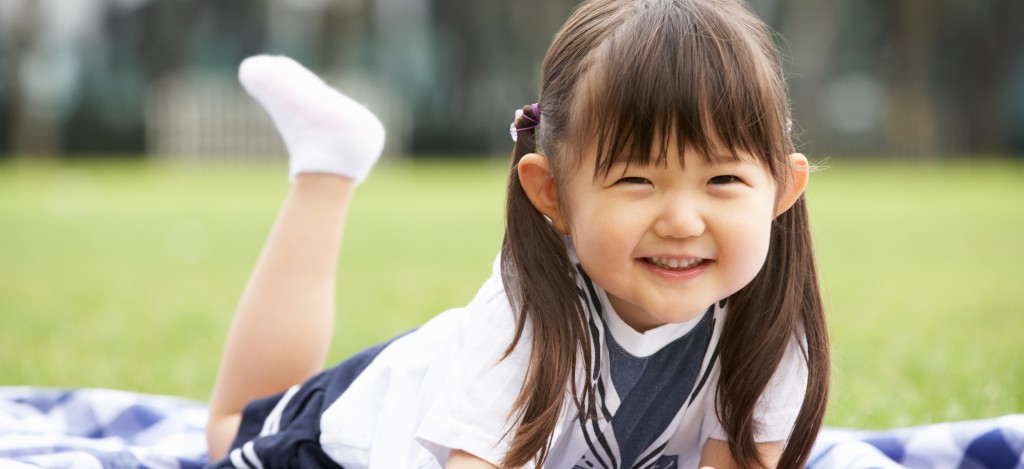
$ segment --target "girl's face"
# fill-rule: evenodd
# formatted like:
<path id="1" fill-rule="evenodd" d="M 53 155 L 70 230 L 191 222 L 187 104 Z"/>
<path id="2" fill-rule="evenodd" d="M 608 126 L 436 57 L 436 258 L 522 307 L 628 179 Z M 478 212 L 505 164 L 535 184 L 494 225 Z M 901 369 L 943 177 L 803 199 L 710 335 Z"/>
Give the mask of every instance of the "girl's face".
<path id="1" fill-rule="evenodd" d="M 685 169 L 673 145 L 669 146 L 666 164 L 641 167 L 614 166 L 606 177 L 593 178 L 589 169 L 594 167 L 596 151 L 588 151 L 582 163 L 566 181 L 562 191 L 569 219 L 564 222 L 583 268 L 607 293 L 611 304 L 626 323 L 641 332 L 669 323 L 684 322 L 702 313 L 712 304 L 733 294 L 751 281 L 760 270 L 766 258 L 772 221 L 776 214 L 776 183 L 755 157 L 741 153 L 742 160 L 735 160 L 728 151 L 711 164 L 689 148 L 684 155 Z"/>

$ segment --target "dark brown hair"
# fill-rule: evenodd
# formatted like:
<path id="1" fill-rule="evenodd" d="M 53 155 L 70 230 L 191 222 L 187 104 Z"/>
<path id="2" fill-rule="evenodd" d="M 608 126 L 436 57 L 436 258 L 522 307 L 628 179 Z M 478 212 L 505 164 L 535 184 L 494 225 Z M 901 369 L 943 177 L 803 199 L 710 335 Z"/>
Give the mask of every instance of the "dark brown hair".
<path id="1" fill-rule="evenodd" d="M 542 465 L 568 389 L 581 415 L 592 416 L 593 395 L 589 358 L 590 338 L 584 325 L 585 314 L 575 292 L 574 272 L 561 238 L 548 221 L 530 204 L 518 179 L 516 165 L 525 154 L 536 152 L 548 157 L 557 183 L 579 169 L 584 141 L 598 144 L 594 177 L 607 173 L 616 162 L 637 165 L 663 163 L 674 135 L 681 159 L 686 147 L 710 159 L 718 149 L 755 156 L 781 186 L 787 181 L 788 157 L 795 149 L 788 128 L 790 114 L 780 58 L 769 29 L 738 0 L 591 0 L 580 5 L 555 38 L 544 60 L 540 99 L 541 123 L 534 131 L 521 132 L 513 153 L 507 196 L 506 233 L 502 250 L 502 274 L 506 289 L 518 315 L 515 338 L 508 351 L 527 333 L 533 349 L 525 383 L 514 406 L 514 437 L 502 465 L 516 468 L 533 460 Z M 720 342 L 720 376 L 716 406 L 733 457 L 742 468 L 761 463 L 753 440 L 758 424 L 754 409 L 792 340 L 801 343 L 808 370 L 806 396 L 778 467 L 802 467 L 806 462 L 824 417 L 829 385 L 829 346 L 804 196 L 773 222 L 766 262 L 752 282 L 730 297 L 728 314 Z M 537 118 L 529 105 L 522 110 L 528 117 Z"/>

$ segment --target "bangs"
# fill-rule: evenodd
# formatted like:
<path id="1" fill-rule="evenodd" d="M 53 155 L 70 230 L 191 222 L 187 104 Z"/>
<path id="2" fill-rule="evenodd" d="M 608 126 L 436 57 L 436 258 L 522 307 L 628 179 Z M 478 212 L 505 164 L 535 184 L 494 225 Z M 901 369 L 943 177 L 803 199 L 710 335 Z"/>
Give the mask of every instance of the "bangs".
<path id="1" fill-rule="evenodd" d="M 776 177 L 780 159 L 791 152 L 792 144 L 787 131 L 788 107 L 776 52 L 763 24 L 746 24 L 742 19 L 750 14 L 729 15 L 720 8 L 713 11 L 702 11 L 699 1 L 681 8 L 675 0 L 636 2 L 634 13 L 594 51 L 590 67 L 576 91 L 578 96 L 572 127 L 576 142 L 595 142 L 597 150 L 594 177 L 606 176 L 614 165 L 639 166 L 666 165 L 669 145 L 676 144 L 681 164 L 686 149 L 694 151 L 708 161 L 726 159 L 754 159 Z"/>

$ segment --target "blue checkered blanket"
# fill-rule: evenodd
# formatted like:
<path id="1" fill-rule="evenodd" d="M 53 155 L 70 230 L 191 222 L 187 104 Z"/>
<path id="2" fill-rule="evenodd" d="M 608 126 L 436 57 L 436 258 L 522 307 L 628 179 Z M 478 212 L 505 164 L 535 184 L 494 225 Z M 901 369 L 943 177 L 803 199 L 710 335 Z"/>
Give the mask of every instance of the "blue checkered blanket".
<path id="1" fill-rule="evenodd" d="M 0 387 L 0 468 L 133 468 L 140 467 L 177 469 L 202 468 L 206 461 L 205 426 L 208 412 L 203 404 L 177 398 L 139 394 L 120 391 L 92 389 L 63 390 L 27 387 Z"/>
<path id="2" fill-rule="evenodd" d="M 207 462 L 204 429 L 207 412 L 204 404 L 172 397 L 147 395 L 109 390 L 87 389 L 66 390 L 26 387 L 0 387 L 0 468 L 101 468 L 105 467 L 200 468 Z M 810 461 L 810 468 L 977 468 L 1024 469 L 1024 413 L 985 420 L 939 424 L 913 428 L 879 431 L 823 430 Z"/>

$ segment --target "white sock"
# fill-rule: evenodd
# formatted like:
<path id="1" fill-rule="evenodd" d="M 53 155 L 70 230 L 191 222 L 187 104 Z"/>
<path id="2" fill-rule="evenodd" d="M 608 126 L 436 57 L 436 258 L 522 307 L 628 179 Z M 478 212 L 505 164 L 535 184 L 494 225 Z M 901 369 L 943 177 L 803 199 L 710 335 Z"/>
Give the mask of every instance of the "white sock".
<path id="1" fill-rule="evenodd" d="M 272 119 L 286 146 L 289 156 L 289 174 L 292 181 L 300 173 L 314 172 L 337 174 L 360 182 L 367 176 L 383 150 L 385 131 L 375 115 L 360 104 L 324 83 L 319 77 L 288 57 L 261 55 L 245 59 L 239 69 L 239 79 L 247 92 L 259 102 Z"/>

